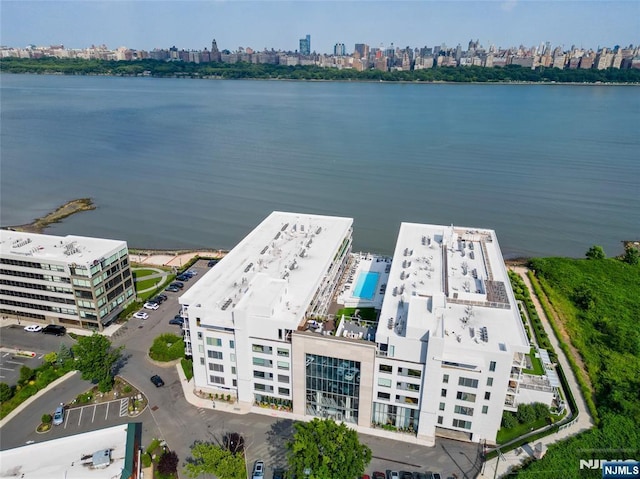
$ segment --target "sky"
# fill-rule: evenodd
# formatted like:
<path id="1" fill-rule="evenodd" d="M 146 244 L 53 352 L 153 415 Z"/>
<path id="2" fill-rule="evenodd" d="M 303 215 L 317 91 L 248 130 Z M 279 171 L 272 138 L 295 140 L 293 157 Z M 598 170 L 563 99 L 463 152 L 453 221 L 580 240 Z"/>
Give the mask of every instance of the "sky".
<path id="1" fill-rule="evenodd" d="M 220 0 L 195 1 L 179 0 L 89 0 L 73 1 L 51 0 L 0 0 L 0 44 L 13 47 L 62 45 L 68 48 L 81 48 L 104 44 L 111 48 L 124 46 L 139 50 L 176 46 L 180 49 L 202 49 L 210 46 L 214 37 L 220 49 L 234 50 L 238 48 L 298 50 L 300 38 L 311 34 L 311 50 L 320 53 L 332 53 L 335 43 L 345 43 L 347 52 L 353 52 L 355 42 L 373 46 L 419 47 L 441 45 L 453 47 L 460 43 L 466 50 L 469 41 L 478 39 L 484 47 L 536 46 L 548 41 L 554 46 L 591 48 L 636 45 L 640 42 L 640 0 L 620 1 L 598 0 L 592 1 L 485 0 L 465 1 L 396 0 L 376 1 L 265 0 L 260 1 Z"/>

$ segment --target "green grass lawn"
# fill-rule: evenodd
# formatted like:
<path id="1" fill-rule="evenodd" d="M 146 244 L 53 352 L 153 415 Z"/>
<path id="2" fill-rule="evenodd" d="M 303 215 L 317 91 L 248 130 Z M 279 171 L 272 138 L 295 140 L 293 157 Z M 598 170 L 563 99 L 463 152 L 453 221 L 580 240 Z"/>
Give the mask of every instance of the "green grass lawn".
<path id="1" fill-rule="evenodd" d="M 138 280 L 146 276 L 152 275 L 157 273 L 157 271 L 149 269 L 141 268 L 137 269 L 132 269 L 132 274 L 135 280 Z"/>
<path id="2" fill-rule="evenodd" d="M 496 438 L 496 442 L 499 444 L 503 444 L 508 442 L 530 431 L 535 430 L 544 426 L 548 423 L 546 418 L 542 418 L 530 423 L 519 424 L 515 427 L 510 429 L 501 428 L 498 432 Z"/>
<path id="3" fill-rule="evenodd" d="M 528 356 L 530 357 L 533 369 L 523 369 L 523 373 L 535 375 L 544 375 L 545 371 L 541 361 L 539 358 L 535 357 L 535 352 L 536 354 L 535 348 L 532 347 Z"/>
<path id="4" fill-rule="evenodd" d="M 356 309 L 358 309 L 360 317 L 364 320 L 373 321 L 377 320 L 377 311 L 373 308 L 343 308 L 336 312 L 336 318 L 340 318 L 343 314 L 347 317 L 351 316 L 355 313 Z"/>
<path id="5" fill-rule="evenodd" d="M 136 292 L 151 288 L 157 285 L 161 280 L 161 278 L 152 278 L 154 279 L 149 279 L 135 282 Z"/>

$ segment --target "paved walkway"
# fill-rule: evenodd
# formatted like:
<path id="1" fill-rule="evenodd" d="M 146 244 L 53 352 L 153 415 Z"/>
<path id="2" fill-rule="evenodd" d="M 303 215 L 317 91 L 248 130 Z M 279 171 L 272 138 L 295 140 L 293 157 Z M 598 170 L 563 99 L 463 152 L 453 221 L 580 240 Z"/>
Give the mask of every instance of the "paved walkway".
<path id="1" fill-rule="evenodd" d="M 220 250 L 211 250 L 207 251 L 176 252 L 164 251 L 152 251 L 129 255 L 130 261 L 135 264 L 163 266 L 167 266 L 180 268 L 196 256 L 208 258 L 221 258 L 226 255 L 226 251 Z"/>
<path id="2" fill-rule="evenodd" d="M 546 446 L 567 438 L 594 427 L 594 423 L 589 411 L 574 374 L 564 353 L 542 308 L 539 298 L 535 294 L 531 282 L 526 274 L 527 269 L 522 267 L 511 268 L 522 277 L 528 289 L 539 317 L 553 347 L 557 354 L 558 361 L 564 372 L 578 409 L 578 419 L 568 427 L 558 432 L 537 440 L 532 444 L 525 444 L 522 448 L 518 448 L 494 459 L 486 462 L 478 478 L 492 478 L 505 475 L 514 467 L 521 464 L 526 459 L 533 456 L 533 449 L 538 442 Z"/>

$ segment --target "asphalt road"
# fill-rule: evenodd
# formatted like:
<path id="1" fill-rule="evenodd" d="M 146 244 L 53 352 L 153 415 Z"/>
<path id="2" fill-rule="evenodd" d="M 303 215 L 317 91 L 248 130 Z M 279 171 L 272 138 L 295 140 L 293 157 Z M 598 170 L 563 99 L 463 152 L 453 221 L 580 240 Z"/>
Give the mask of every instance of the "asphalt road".
<path id="1" fill-rule="evenodd" d="M 112 339 L 115 346 L 125 345 L 124 360 L 119 372 L 126 380 L 145 393 L 149 401 L 149 407 L 133 421 L 143 422 L 143 444 L 147 446 L 154 437 L 163 438 L 180 459 L 180 470 L 190 455 L 190 446 L 196 441 L 221 441 L 226 432 L 237 432 L 244 436 L 247 464 L 250 469 L 255 460 L 264 460 L 266 465 L 265 479 L 270 477 L 274 467 L 287 465 L 284 445 L 292 436 L 293 426 L 291 421 L 258 414 L 240 415 L 194 407 L 185 400 L 175 367 L 161 368 L 148 361 L 147 352 L 154 338 L 165 332 L 181 333 L 179 327 L 167 323 L 179 310 L 177 299 L 180 293 L 166 293 L 169 298 L 156 311 L 147 311 L 150 317 L 146 320 L 131 319 Z M 117 402 L 109 406 L 88 407 L 81 411 L 68 412 L 64 424 L 45 434 L 35 434 L 42 413 L 51 413 L 60 402 L 67 403 L 92 386 L 77 374 L 37 400 L 24 413 L 20 414 L 4 427 L 0 436 L 0 450 L 23 445 L 29 441 L 43 441 L 131 421 L 128 417 L 119 415 L 120 406 Z M 423 447 L 361 434 L 361 440 L 372 448 L 373 459 L 368 471 L 400 470 L 441 472 L 442 476 L 475 477 L 480 467 L 477 445 L 443 439 L 438 439 L 434 448 Z M 16 330 L 9 337 L 24 340 L 25 347 L 35 348 L 45 336 Z M 185 284 L 184 292 L 209 270 L 204 260 L 192 267 L 200 273 Z M 43 342 L 38 351 L 58 350 L 60 338 L 50 337 L 53 342 L 45 347 Z M 148 379 L 155 374 L 161 375 L 165 383 L 165 387 L 157 388 Z"/>

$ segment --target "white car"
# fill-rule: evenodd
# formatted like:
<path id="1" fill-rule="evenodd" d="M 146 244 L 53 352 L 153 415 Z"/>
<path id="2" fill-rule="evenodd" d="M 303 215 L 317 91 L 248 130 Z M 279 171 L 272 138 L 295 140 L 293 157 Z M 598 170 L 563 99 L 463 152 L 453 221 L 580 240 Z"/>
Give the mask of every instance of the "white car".
<path id="1" fill-rule="evenodd" d="M 148 313 L 147 313 L 143 311 L 138 311 L 140 312 L 136 312 L 133 316 L 134 318 L 146 320 L 149 316 Z"/>
<path id="2" fill-rule="evenodd" d="M 29 325 L 25 327 L 24 326 L 24 330 L 28 332 L 38 332 L 42 331 L 42 326 L 38 325 Z"/>
<path id="3" fill-rule="evenodd" d="M 160 306 L 156 303 L 152 302 L 147 302 L 142 306 L 146 309 L 153 310 L 157 310 L 159 307 Z"/>

